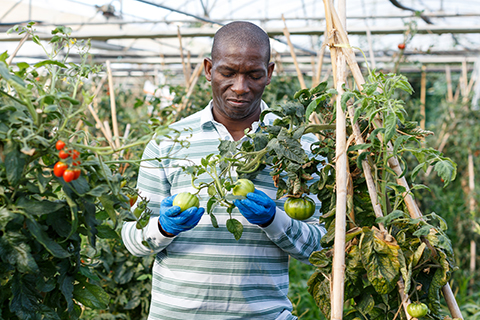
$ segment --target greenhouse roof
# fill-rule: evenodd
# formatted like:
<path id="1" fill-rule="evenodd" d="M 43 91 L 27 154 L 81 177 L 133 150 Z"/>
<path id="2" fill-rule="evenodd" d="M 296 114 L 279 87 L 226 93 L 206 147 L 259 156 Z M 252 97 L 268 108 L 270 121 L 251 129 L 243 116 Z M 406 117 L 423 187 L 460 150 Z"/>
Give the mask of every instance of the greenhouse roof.
<path id="1" fill-rule="evenodd" d="M 129 68 L 133 65 L 144 65 L 140 70 L 147 71 L 153 65 L 164 65 L 181 66 L 182 58 L 193 64 L 200 62 L 203 56 L 209 54 L 213 34 L 221 25 L 234 20 L 248 20 L 262 26 L 272 38 L 272 47 L 286 65 L 293 62 L 283 30 L 287 27 L 296 50 L 298 62 L 303 70 L 311 70 L 312 57 L 318 54 L 323 42 L 325 26 L 324 6 L 322 1 L 252 0 L 231 1 L 199 0 L 163 1 L 155 0 L 3 0 L 0 10 L 0 51 L 14 51 L 23 36 L 15 33 L 7 34 L 7 30 L 13 26 L 31 21 L 37 21 L 35 28 L 40 39 L 47 40 L 52 37 L 51 31 L 57 24 L 72 27 L 72 37 L 76 39 L 91 39 L 91 52 L 98 63 L 109 60 L 119 68 Z M 480 54 L 480 0 L 461 1 L 407 0 L 402 1 L 352 0 L 347 2 L 346 16 L 351 45 L 361 48 L 369 56 L 370 43 L 377 63 L 389 64 L 398 51 L 398 44 L 408 41 L 404 57 L 414 64 L 435 64 L 473 62 Z M 28 62 L 46 58 L 42 49 L 28 41 L 19 51 L 16 59 Z M 329 56 L 327 49 L 325 60 L 327 64 Z M 359 62 L 365 59 L 358 53 Z M 180 44 L 183 50 L 180 55 Z"/>

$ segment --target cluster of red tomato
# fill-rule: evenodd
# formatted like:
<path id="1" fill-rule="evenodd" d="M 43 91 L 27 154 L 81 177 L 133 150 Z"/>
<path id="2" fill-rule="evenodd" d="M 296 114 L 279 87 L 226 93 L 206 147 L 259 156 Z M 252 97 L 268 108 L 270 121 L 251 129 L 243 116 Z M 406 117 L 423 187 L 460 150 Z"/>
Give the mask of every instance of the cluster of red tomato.
<path id="1" fill-rule="evenodd" d="M 81 164 L 80 160 L 76 160 L 80 157 L 80 153 L 76 150 L 65 150 L 65 143 L 59 139 L 56 144 L 56 148 L 59 152 L 58 155 L 61 160 L 57 162 L 54 166 L 54 175 L 58 177 L 63 177 L 64 181 L 68 183 L 79 178 L 81 174 L 81 170 L 77 167 Z M 67 159 L 71 156 L 71 161 L 61 161 Z M 71 166 L 67 163 L 67 162 L 71 162 Z"/>

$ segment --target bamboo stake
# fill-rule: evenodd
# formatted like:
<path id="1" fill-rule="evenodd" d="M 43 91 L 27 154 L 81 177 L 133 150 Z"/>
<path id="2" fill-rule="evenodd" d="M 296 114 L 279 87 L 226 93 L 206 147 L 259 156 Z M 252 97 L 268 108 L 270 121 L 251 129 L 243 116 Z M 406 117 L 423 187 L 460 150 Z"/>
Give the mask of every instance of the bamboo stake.
<path id="1" fill-rule="evenodd" d="M 420 108 L 420 116 L 421 114 L 420 127 L 424 130 L 425 130 L 426 116 L 426 109 L 425 111 L 426 105 L 426 66 L 424 65 L 422 66 L 421 81 L 421 87 Z"/>
<path id="2" fill-rule="evenodd" d="M 476 206 L 474 194 L 475 184 L 474 164 L 472 151 L 469 149 L 468 158 L 468 165 L 469 187 L 469 209 L 471 214 L 475 213 Z M 476 242 L 472 239 L 470 242 L 470 270 L 471 274 L 474 274 L 476 267 Z M 470 286 L 474 286 L 474 278 L 470 279 Z"/>
<path id="3" fill-rule="evenodd" d="M 324 57 L 325 49 L 328 42 L 327 37 L 327 32 L 325 29 L 324 36 L 324 40 L 321 47 L 320 51 L 318 53 L 318 59 L 317 68 L 315 73 L 314 82 L 312 86 L 313 87 L 317 86 L 320 82 L 322 69 Z"/>
<path id="4" fill-rule="evenodd" d="M 462 62 L 462 76 L 460 80 L 461 86 L 461 94 L 464 99 L 469 95 L 467 95 L 468 79 L 468 73 L 466 60 L 465 58 Z"/>
<path id="5" fill-rule="evenodd" d="M 115 149 L 115 147 L 103 125 L 101 121 L 98 116 L 97 112 L 95 110 L 92 106 L 93 102 L 87 105 L 87 107 L 90 112 L 94 118 L 98 127 L 99 127 L 107 141 L 112 149 Z M 102 87 L 104 82 L 106 81 L 107 76 L 104 76 L 101 80 L 95 91 L 93 96 L 94 96 L 93 101 L 95 101 L 95 99 Z"/>
<path id="6" fill-rule="evenodd" d="M 307 87 L 304 80 L 303 75 L 299 67 L 294 49 L 290 39 L 290 34 L 287 28 L 285 19 L 282 13 L 282 17 L 285 27 L 283 30 L 283 32 L 287 40 L 287 42 L 289 46 L 291 55 L 296 69 L 297 75 L 301 88 L 302 89 L 306 89 Z"/>
<path id="7" fill-rule="evenodd" d="M 191 82 L 188 90 L 186 95 L 183 98 L 180 106 L 177 111 L 178 112 L 182 111 L 186 106 L 196 84 L 203 69 L 203 63 L 199 62 L 193 72 Z"/>
<path id="8" fill-rule="evenodd" d="M 458 100 L 460 95 L 461 88 L 460 90 L 461 86 L 461 83 L 462 81 L 461 78 L 457 86 L 454 97 L 453 96 L 453 101 L 455 104 Z"/>
<path id="9" fill-rule="evenodd" d="M 451 74 L 450 65 L 446 64 L 445 66 L 447 85 L 447 101 L 449 102 L 453 102 L 453 94 L 452 83 Z"/>
<path id="10" fill-rule="evenodd" d="M 277 75 L 278 75 L 282 74 L 284 70 L 283 69 L 283 65 L 281 59 L 281 57 L 279 53 L 275 51 L 274 56 L 275 64 L 275 68 Z"/>
<path id="11" fill-rule="evenodd" d="M 335 10 L 331 10 L 334 25 L 343 44 L 342 49 L 345 53 L 346 59 L 356 83 L 360 91 L 362 90 L 365 81 L 358 65 L 356 62 L 353 50 L 349 45 L 348 38 L 345 31 Z M 406 191 L 404 197 L 407 208 L 412 218 L 417 218 L 421 217 L 421 213 L 413 199 L 410 193 L 410 189 L 404 177 L 397 179 L 397 183 L 405 187 Z M 452 317 L 457 317 L 463 319 L 462 315 L 450 287 L 448 283 L 442 288 L 446 300 L 448 299 L 447 303 Z M 390 167 L 395 171 L 398 176 L 401 176 L 402 170 L 396 157 L 392 156 L 388 161 Z M 388 148 L 392 148 L 391 143 Z M 325 10 L 326 14 L 329 11 Z M 324 0 L 325 2 L 329 0 Z"/>
<path id="12" fill-rule="evenodd" d="M 113 141 L 112 136 L 112 134 L 108 121 L 104 120 L 106 121 L 103 121 L 103 126 L 104 124 L 105 131 L 107 135 L 107 140 Z"/>
<path id="13" fill-rule="evenodd" d="M 13 59 L 16 55 L 20 49 L 26 41 L 28 39 L 29 35 L 27 32 L 23 38 L 22 38 L 14 51 L 10 57 L 6 60 L 6 64 L 9 65 L 10 65 Z"/>
<path id="14" fill-rule="evenodd" d="M 367 40 L 369 47 L 369 51 L 370 61 L 372 69 L 376 69 L 376 63 L 373 48 L 372 36 L 371 35 L 370 29 L 367 22 L 368 20 L 365 21 L 366 29 Z"/>
<path id="15" fill-rule="evenodd" d="M 114 90 L 113 79 L 111 68 L 109 59 L 106 62 L 108 77 L 109 86 L 111 111 L 112 121 L 113 131 L 114 135 L 112 139 L 114 142 L 117 148 L 120 148 L 119 133 L 116 110 L 115 94 Z M 107 121 L 108 131 L 106 132 L 110 131 L 110 129 Z"/>
<path id="16" fill-rule="evenodd" d="M 189 80 L 190 83 L 191 79 L 191 52 L 189 51 L 187 51 L 187 63 L 186 68 L 187 72 L 187 76 Z"/>
<path id="17" fill-rule="evenodd" d="M 188 87 L 189 87 L 190 83 L 190 80 L 188 75 L 185 61 L 183 51 L 182 41 L 182 37 L 180 32 L 180 28 L 181 27 L 177 26 L 177 34 L 179 41 L 180 48 L 179 46 L 180 51 L 180 55 L 182 63 L 183 71 L 185 79 L 185 86 Z"/>
<path id="18" fill-rule="evenodd" d="M 346 117 L 341 104 L 341 97 L 344 92 L 343 87 L 346 80 L 346 62 L 344 54 L 336 48 L 330 51 L 338 51 L 336 54 L 336 60 L 331 62 L 336 64 L 336 78 L 335 87 L 337 91 L 336 104 L 336 153 L 335 157 L 336 177 L 336 202 L 335 225 L 334 254 L 333 253 L 332 281 L 330 290 L 331 304 L 331 320 L 339 320 L 343 319 L 344 295 L 345 261 L 346 212 L 347 208 L 347 196 L 348 172 L 347 168 L 348 162 L 346 151 L 347 147 L 346 142 Z M 345 2 L 339 2 L 342 12 L 345 10 Z M 332 7 L 330 0 L 327 0 L 330 7 Z M 341 22 L 345 23 L 346 18 Z"/>
<path id="19" fill-rule="evenodd" d="M 343 318 L 344 286 L 345 260 L 345 245 L 346 223 L 347 177 L 346 133 L 346 118 L 341 105 L 341 97 L 344 92 L 342 87 L 345 82 L 346 74 L 346 63 L 344 55 L 340 52 L 337 56 L 337 79 L 336 88 L 338 92 L 336 102 L 336 207 L 335 230 L 334 251 L 332 273 L 331 304 L 331 320 L 339 320 Z"/>

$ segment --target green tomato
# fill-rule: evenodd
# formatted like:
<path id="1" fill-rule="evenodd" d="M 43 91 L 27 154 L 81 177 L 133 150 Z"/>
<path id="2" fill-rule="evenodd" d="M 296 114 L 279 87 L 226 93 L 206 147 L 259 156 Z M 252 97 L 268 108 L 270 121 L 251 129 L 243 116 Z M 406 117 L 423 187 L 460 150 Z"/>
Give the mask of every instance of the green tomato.
<path id="1" fill-rule="evenodd" d="M 254 192 L 255 188 L 253 182 L 248 179 L 239 179 L 235 184 L 234 188 L 232 190 L 233 195 L 238 196 L 245 196 L 249 193 Z"/>
<path id="2" fill-rule="evenodd" d="M 138 220 L 142 214 L 145 210 L 147 206 L 145 205 L 147 204 L 146 201 L 141 201 L 134 210 L 133 213 Z"/>
<path id="3" fill-rule="evenodd" d="M 315 202 L 311 198 L 307 197 L 297 198 L 289 197 L 284 204 L 284 209 L 288 216 L 294 219 L 300 220 L 304 220 L 310 218 L 314 214 L 315 210 Z"/>
<path id="4" fill-rule="evenodd" d="M 429 311 L 429 309 L 427 305 L 423 303 L 417 302 L 413 302 L 415 303 L 410 303 L 407 307 L 407 312 L 408 312 L 410 316 L 417 318 L 424 317 Z"/>
<path id="5" fill-rule="evenodd" d="M 178 206 L 180 207 L 182 212 L 191 207 L 199 207 L 199 200 L 197 196 L 192 194 L 188 192 L 183 192 L 176 195 L 173 201 L 173 206 Z"/>

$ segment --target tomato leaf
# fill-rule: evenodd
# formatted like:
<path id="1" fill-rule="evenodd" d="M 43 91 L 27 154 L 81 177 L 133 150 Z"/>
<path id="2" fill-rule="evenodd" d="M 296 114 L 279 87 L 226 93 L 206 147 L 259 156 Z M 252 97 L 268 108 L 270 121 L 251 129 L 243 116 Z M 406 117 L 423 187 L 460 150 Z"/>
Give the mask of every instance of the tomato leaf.
<path id="1" fill-rule="evenodd" d="M 209 215 L 210 215 L 211 222 L 213 227 L 215 228 L 219 228 L 219 226 L 216 218 L 215 215 L 214 216 L 211 212 Z"/>
<path id="2" fill-rule="evenodd" d="M 400 264 L 399 259 L 400 255 L 403 255 L 399 246 L 394 242 L 387 242 L 381 238 L 383 236 L 376 229 L 364 227 L 363 235 L 360 247 L 363 264 L 367 272 L 368 279 L 375 289 L 380 294 L 386 294 L 392 291 L 396 287 L 396 283 L 400 275 Z"/>
<path id="3" fill-rule="evenodd" d="M 40 297 L 35 289 L 35 275 L 31 274 L 21 275 L 15 272 L 11 282 L 11 288 L 13 296 L 10 305 L 10 311 L 14 312 L 19 318 L 28 319 L 34 319 L 38 309 L 38 301 Z"/>
<path id="4" fill-rule="evenodd" d="M 66 258 L 70 256 L 68 252 L 56 242 L 49 237 L 41 228 L 40 226 L 34 219 L 30 218 L 25 221 L 30 232 L 36 239 L 39 242 L 54 256 L 58 258 Z"/>
<path id="5" fill-rule="evenodd" d="M 59 61 L 53 60 L 46 60 L 39 62 L 34 65 L 35 68 L 37 68 L 48 65 L 55 65 L 65 69 L 68 68 L 67 66 Z"/>
<path id="6" fill-rule="evenodd" d="M 238 240 L 241 238 L 243 231 L 243 225 L 237 220 L 233 218 L 231 218 L 227 220 L 226 224 L 227 230 L 233 234 L 236 240 Z"/>
<path id="7" fill-rule="evenodd" d="M 25 243 L 25 238 L 20 233 L 14 232 L 9 231 L 4 233 L 0 239 L 0 251 L 5 260 L 12 265 L 15 265 L 18 270 L 23 273 L 32 272 L 38 272 L 39 270 L 37 263 L 33 257 L 30 252 L 31 250 L 27 243 Z"/>
<path id="8" fill-rule="evenodd" d="M 100 309 L 106 309 L 110 299 L 108 294 L 99 286 L 95 285 L 86 282 L 82 282 L 74 286 L 73 294 L 74 298 L 80 302 L 84 305 L 91 308 Z"/>
<path id="9" fill-rule="evenodd" d="M 446 187 L 449 183 L 455 179 L 456 175 L 456 168 L 457 166 L 452 160 L 448 159 L 441 159 L 434 165 L 434 169 L 438 174 L 444 181 L 444 187 Z"/>

